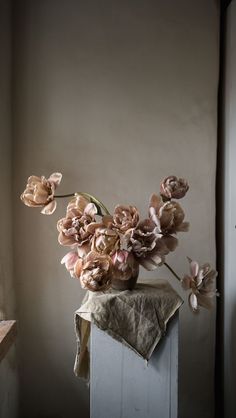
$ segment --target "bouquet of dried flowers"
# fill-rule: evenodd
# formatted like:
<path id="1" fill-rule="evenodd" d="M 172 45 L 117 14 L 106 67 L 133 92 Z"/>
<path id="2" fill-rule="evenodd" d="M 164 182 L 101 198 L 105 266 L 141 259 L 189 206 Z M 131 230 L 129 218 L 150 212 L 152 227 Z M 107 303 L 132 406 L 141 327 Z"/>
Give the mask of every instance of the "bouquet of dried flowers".
<path id="1" fill-rule="evenodd" d="M 197 312 L 200 306 L 207 308 L 212 307 L 212 299 L 217 293 L 215 289 L 215 280 L 217 273 L 208 263 L 201 266 L 196 262 L 188 258 L 190 266 L 190 274 L 180 278 L 166 261 L 166 256 L 175 250 L 178 244 L 177 233 L 188 231 L 189 223 L 185 221 L 185 215 L 181 206 L 177 201 L 185 196 L 189 188 L 187 181 L 175 176 L 168 176 L 161 182 L 159 194 L 154 194 L 150 197 L 148 216 L 144 219 L 140 219 L 140 214 L 135 206 L 117 205 L 112 215 L 102 202 L 88 193 L 79 192 L 66 195 L 56 195 L 55 192 L 61 181 L 62 173 L 53 173 L 49 178 L 34 176 L 29 177 L 25 190 L 21 196 L 21 200 L 29 207 L 42 207 L 41 213 L 49 215 L 55 211 L 57 203 L 57 198 L 64 198 L 73 197 L 67 206 L 65 217 L 57 221 L 57 228 L 59 233 L 58 240 L 61 245 L 71 249 L 61 260 L 72 277 L 80 280 L 82 288 L 92 291 L 105 291 L 111 286 L 117 288 L 121 282 L 124 288 L 131 289 L 134 285 L 138 277 L 140 265 L 149 270 L 153 270 L 164 264 L 180 282 L 183 288 L 189 292 L 189 304 L 193 312 Z"/>

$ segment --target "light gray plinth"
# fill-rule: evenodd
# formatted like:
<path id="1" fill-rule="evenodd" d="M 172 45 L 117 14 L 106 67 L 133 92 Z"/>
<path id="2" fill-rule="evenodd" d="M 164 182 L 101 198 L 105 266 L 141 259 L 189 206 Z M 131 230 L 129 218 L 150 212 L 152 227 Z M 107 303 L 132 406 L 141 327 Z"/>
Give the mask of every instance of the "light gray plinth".
<path id="1" fill-rule="evenodd" d="M 90 370 L 91 376 L 90 399 L 90 418 L 177 418 L 178 412 L 178 313 L 169 322 L 166 335 L 158 345 L 149 362 L 148 363 L 128 348 L 113 339 L 108 335 L 93 325 L 91 332 L 91 361 Z"/>

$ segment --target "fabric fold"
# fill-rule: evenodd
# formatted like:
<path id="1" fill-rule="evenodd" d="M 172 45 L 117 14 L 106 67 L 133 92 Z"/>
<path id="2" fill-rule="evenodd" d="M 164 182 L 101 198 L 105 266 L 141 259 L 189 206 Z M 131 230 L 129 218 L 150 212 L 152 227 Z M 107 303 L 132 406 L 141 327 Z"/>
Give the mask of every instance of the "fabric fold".
<path id="1" fill-rule="evenodd" d="M 157 280 L 139 282 L 134 290 L 121 291 L 110 289 L 106 292 L 87 292 L 81 306 L 75 313 L 75 327 L 77 338 L 77 351 L 74 369 L 76 376 L 89 380 L 89 360 L 88 341 L 90 333 L 90 323 L 92 323 L 115 339 L 128 347 L 145 360 L 149 360 L 156 346 L 166 331 L 166 327 L 169 320 L 183 303 L 182 299 L 167 281 L 159 279 Z"/>

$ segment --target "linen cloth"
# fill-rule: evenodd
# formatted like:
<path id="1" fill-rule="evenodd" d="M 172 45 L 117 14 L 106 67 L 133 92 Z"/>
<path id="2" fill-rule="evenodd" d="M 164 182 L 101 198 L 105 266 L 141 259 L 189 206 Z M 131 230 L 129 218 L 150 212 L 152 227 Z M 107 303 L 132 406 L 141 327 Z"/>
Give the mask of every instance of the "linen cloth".
<path id="1" fill-rule="evenodd" d="M 75 362 L 74 371 L 77 376 L 88 379 L 89 373 L 89 359 L 88 342 L 90 334 L 90 323 L 92 323 L 115 339 L 128 347 L 145 360 L 149 360 L 156 346 L 166 331 L 166 327 L 169 320 L 179 308 L 183 302 L 181 298 L 167 281 L 158 279 L 150 282 L 139 282 L 136 286 L 134 290 L 119 291 L 111 288 L 106 293 L 102 292 L 87 292 L 81 306 L 75 313 L 75 327 L 77 338 L 77 352 Z"/>

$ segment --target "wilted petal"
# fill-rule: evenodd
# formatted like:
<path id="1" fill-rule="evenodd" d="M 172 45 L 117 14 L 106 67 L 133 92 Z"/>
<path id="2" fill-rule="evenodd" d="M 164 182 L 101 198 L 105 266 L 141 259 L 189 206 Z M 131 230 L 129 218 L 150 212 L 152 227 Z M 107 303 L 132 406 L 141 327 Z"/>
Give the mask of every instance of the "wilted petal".
<path id="1" fill-rule="evenodd" d="M 67 246 L 72 246 L 77 244 L 75 242 L 73 236 L 67 236 L 61 231 L 59 234 L 58 239 L 58 243 L 59 241 L 60 245 Z"/>
<path id="2" fill-rule="evenodd" d="M 90 203 L 85 207 L 84 214 L 90 216 L 91 218 L 95 218 L 94 217 L 97 213 L 97 209 L 95 204 L 94 203 Z"/>
<path id="3" fill-rule="evenodd" d="M 158 228 L 159 230 L 161 229 L 160 226 L 160 219 L 157 217 L 156 210 L 155 208 L 151 206 L 149 209 L 149 214 L 151 219 L 155 224 Z"/>
<path id="4" fill-rule="evenodd" d="M 176 251 L 175 250 L 178 245 L 178 240 L 177 238 L 170 235 L 166 235 L 161 238 L 161 241 L 163 241 L 168 250 L 169 251 L 174 252 L 172 251 Z"/>
<path id="5" fill-rule="evenodd" d="M 91 245 L 88 243 L 86 243 L 82 245 L 77 247 L 77 249 L 79 257 L 84 258 L 91 250 Z"/>
<path id="6" fill-rule="evenodd" d="M 163 264 L 164 260 L 164 256 L 162 256 L 159 252 L 154 250 L 154 251 L 151 252 L 146 254 L 146 256 L 140 257 L 138 260 L 141 265 L 146 269 L 149 271 L 153 271 L 154 270 L 159 266 Z"/>
<path id="7" fill-rule="evenodd" d="M 53 173 L 53 175 L 52 173 L 48 179 L 49 182 L 52 182 L 56 185 L 54 186 L 58 186 L 60 183 L 62 178 L 62 174 L 60 173 Z"/>
<path id="8" fill-rule="evenodd" d="M 44 207 L 41 211 L 42 214 L 49 215 L 54 214 L 52 213 L 56 210 L 57 204 L 56 200 L 51 201 L 49 204 L 48 204 L 45 206 Z"/>
<path id="9" fill-rule="evenodd" d="M 49 194 L 48 190 L 40 183 L 38 183 L 34 188 L 34 199 L 35 203 L 36 203 L 40 205 L 44 205 L 47 201 Z"/>
<path id="10" fill-rule="evenodd" d="M 145 259 L 144 257 L 139 259 L 139 262 L 146 270 L 151 271 L 155 270 L 158 266 L 160 264 L 157 264 L 151 260 L 151 259 L 147 257 Z"/>
<path id="11" fill-rule="evenodd" d="M 73 268 L 75 264 L 78 259 L 78 253 L 73 251 L 71 251 L 64 256 L 61 261 L 61 264 L 65 264 L 67 269 L 69 270 Z"/>
<path id="12" fill-rule="evenodd" d="M 79 258 L 75 264 L 74 269 L 74 273 L 77 278 L 79 278 L 79 276 L 80 276 L 83 264 L 83 263 L 82 259 Z"/>
<path id="13" fill-rule="evenodd" d="M 190 266 L 190 270 L 191 274 L 193 277 L 197 277 L 199 270 L 199 264 L 195 261 L 191 261 Z"/>
<path id="14" fill-rule="evenodd" d="M 113 217 L 110 215 L 104 215 L 102 218 L 102 224 L 108 228 L 111 228 L 112 226 L 113 221 Z"/>
<path id="15" fill-rule="evenodd" d="M 193 293 L 192 292 L 189 296 L 189 305 L 193 312 L 197 312 L 198 310 L 198 303 L 197 296 Z"/>
<path id="16" fill-rule="evenodd" d="M 160 209 L 162 202 L 162 200 L 160 196 L 156 194 L 152 194 L 150 198 L 149 207 L 153 207 L 154 209 L 158 211 Z"/>
<path id="17" fill-rule="evenodd" d="M 33 175 L 28 178 L 27 183 L 33 185 L 37 183 L 41 182 L 41 178 L 38 176 Z"/>
<path id="18" fill-rule="evenodd" d="M 182 288 L 187 291 L 188 290 L 191 288 L 191 279 L 192 281 L 191 277 L 190 277 L 186 275 L 185 275 L 183 279 L 181 281 Z"/>

